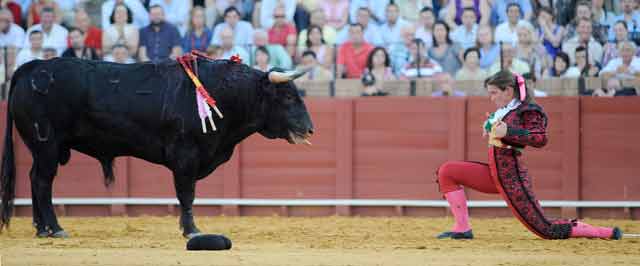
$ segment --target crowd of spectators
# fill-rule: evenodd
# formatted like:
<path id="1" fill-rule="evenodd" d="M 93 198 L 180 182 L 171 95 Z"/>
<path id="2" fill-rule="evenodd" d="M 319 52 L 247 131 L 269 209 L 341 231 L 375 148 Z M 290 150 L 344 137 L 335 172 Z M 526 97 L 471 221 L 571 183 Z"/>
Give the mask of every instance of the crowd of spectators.
<path id="1" fill-rule="evenodd" d="M 462 94 L 451 87 L 453 80 L 482 80 L 503 68 L 537 79 L 552 77 L 600 77 L 622 80 L 640 76 L 640 49 L 636 46 L 640 39 L 640 6 L 637 0 L 589 1 L 509 0 L 248 0 L 0 0 L 0 47 L 7 47 L 0 55 L 4 81 L 19 66 L 31 60 L 58 57 L 73 57 L 122 63 L 155 62 L 177 57 L 192 50 L 199 50 L 217 58 L 227 58 L 237 54 L 247 64 L 264 71 L 274 68 L 291 69 L 302 67 L 311 69 L 302 80 L 360 79 L 375 85 L 367 86 L 367 95 L 382 91 L 381 81 L 433 77 L 443 89 L 436 89 L 437 94 Z M 608 94 L 595 90 L 598 95 Z"/>

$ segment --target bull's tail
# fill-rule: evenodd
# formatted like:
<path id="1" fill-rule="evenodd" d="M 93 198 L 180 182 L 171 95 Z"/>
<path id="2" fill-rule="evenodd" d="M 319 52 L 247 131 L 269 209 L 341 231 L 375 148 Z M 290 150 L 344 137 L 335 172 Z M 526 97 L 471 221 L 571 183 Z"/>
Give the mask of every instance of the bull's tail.
<path id="1" fill-rule="evenodd" d="M 14 151 L 13 144 L 13 119 L 10 105 L 12 100 L 11 96 L 18 79 L 17 75 L 15 75 L 11 82 L 8 100 L 7 101 L 6 120 L 6 124 L 4 144 L 4 149 L 2 157 L 2 164 L 0 172 L 0 193 L 2 201 L 0 205 L 0 233 L 4 227 L 8 227 L 11 217 L 13 213 L 15 194 L 16 172 Z"/>

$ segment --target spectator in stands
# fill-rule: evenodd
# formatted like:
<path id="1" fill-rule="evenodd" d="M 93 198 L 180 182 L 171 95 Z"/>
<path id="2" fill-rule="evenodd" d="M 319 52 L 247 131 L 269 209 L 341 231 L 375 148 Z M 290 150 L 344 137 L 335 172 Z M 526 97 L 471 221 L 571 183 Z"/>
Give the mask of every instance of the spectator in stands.
<path id="1" fill-rule="evenodd" d="M 517 42 L 517 31 L 516 29 L 521 17 L 521 9 L 519 5 L 515 3 L 510 3 L 507 7 L 508 20 L 498 25 L 495 30 L 495 41 L 499 43 L 501 42 L 505 43 L 509 43 L 515 45 Z"/>
<path id="2" fill-rule="evenodd" d="M 347 42 L 341 45 L 338 53 L 337 64 L 337 72 L 339 77 L 343 75 L 347 78 L 360 78 L 366 66 L 366 61 L 370 52 L 373 50 L 373 46 L 364 40 L 363 31 L 363 26 L 359 24 L 351 24 L 349 30 L 350 41 Z"/>
<path id="3" fill-rule="evenodd" d="M 410 48 L 415 39 L 415 29 L 411 24 L 402 28 L 401 32 L 401 36 L 404 42 L 400 43 L 395 43 L 390 46 L 389 51 L 393 73 L 399 74 L 405 69 L 406 65 L 410 63 L 411 53 Z M 425 48 L 420 50 L 421 54 L 426 55 L 428 48 L 424 47 Z"/>
<path id="4" fill-rule="evenodd" d="M 205 24 L 206 20 L 204 7 L 196 6 L 190 11 L 190 22 L 189 27 L 186 34 L 182 39 L 182 48 L 184 52 L 189 52 L 193 50 L 197 50 L 202 52 L 206 52 L 206 50 L 211 42 L 212 36 L 212 32 Z"/>
<path id="5" fill-rule="evenodd" d="M 102 5 L 101 9 L 102 19 L 101 24 L 103 29 L 104 29 L 111 25 L 110 20 L 112 14 L 115 8 L 116 4 L 124 4 L 131 12 L 130 16 L 132 20 L 132 24 L 140 29 L 150 24 L 149 14 L 143 5 L 141 1 L 137 0 L 106 0 Z"/>
<path id="6" fill-rule="evenodd" d="M 432 8 L 428 7 L 424 7 L 420 12 L 420 17 L 415 34 L 415 38 L 418 38 L 425 42 L 427 48 L 431 47 L 433 42 L 432 31 L 433 26 L 436 20 L 436 16 Z"/>
<path id="7" fill-rule="evenodd" d="M 85 44 L 86 34 L 81 29 L 77 28 L 72 28 L 69 33 L 70 40 L 71 42 L 71 46 L 61 54 L 62 57 L 73 57 L 83 59 L 95 60 L 99 60 L 100 58 L 97 53 L 95 49 L 86 46 Z"/>
<path id="8" fill-rule="evenodd" d="M 382 36 L 382 32 L 379 26 L 377 26 L 375 22 L 371 21 L 370 16 L 371 14 L 368 8 L 363 7 L 358 10 L 357 17 L 357 23 L 361 24 L 364 28 L 364 40 L 373 45 L 380 46 L 384 45 Z M 345 42 L 349 39 L 349 27 L 344 27 L 338 34 L 337 38 L 336 43 L 341 44 Z"/>
<path id="9" fill-rule="evenodd" d="M 213 28 L 215 22 L 223 19 L 222 15 L 226 9 L 232 6 L 236 8 L 240 14 L 240 17 L 242 20 L 251 21 L 251 17 L 254 9 L 254 2 L 256 1 L 250 0 L 206 0 L 205 2 L 206 16 L 206 24 L 208 28 Z"/>
<path id="10" fill-rule="evenodd" d="M 252 38 L 254 29 L 252 25 L 248 22 L 240 20 L 240 13 L 235 7 L 231 6 L 225 10 L 224 15 L 224 23 L 220 23 L 215 27 L 211 44 L 216 45 L 221 45 L 221 38 L 220 34 L 224 28 L 230 28 L 233 32 L 234 38 L 234 44 L 237 45 L 244 46 L 252 44 Z"/>
<path id="11" fill-rule="evenodd" d="M 284 69 L 292 69 L 292 62 L 291 57 L 285 49 L 281 45 L 277 44 L 268 44 L 268 36 L 267 32 L 261 29 L 256 29 L 254 32 L 253 41 L 254 45 L 251 48 L 250 54 L 255 54 L 256 47 L 262 46 L 266 48 L 270 56 L 270 60 L 269 64 L 274 67 L 278 67 Z M 252 57 L 250 62 L 251 66 L 255 64 L 255 59 L 256 58 Z"/>
<path id="12" fill-rule="evenodd" d="M 12 14 L 9 10 L 5 9 L 0 9 L 0 46 L 7 47 L 22 48 L 25 41 L 25 33 L 23 29 L 19 26 L 14 23 L 12 19 Z"/>
<path id="13" fill-rule="evenodd" d="M 188 1 L 184 0 L 149 0 L 149 6 L 159 5 L 164 9 L 162 10 L 170 11 L 165 14 L 165 21 L 177 27 L 181 35 L 181 36 L 185 34 L 187 30 L 189 23 L 189 17 L 191 6 Z"/>
<path id="14" fill-rule="evenodd" d="M 545 48 L 537 38 L 536 32 L 532 25 L 527 21 L 520 21 L 517 27 L 518 41 L 516 47 L 516 51 L 515 57 L 529 65 L 536 77 L 540 77 L 545 69 L 550 65 L 552 60 L 546 52 Z"/>
<path id="15" fill-rule="evenodd" d="M 109 20 L 111 24 L 107 27 L 105 27 L 104 33 L 102 41 L 102 46 L 105 54 L 111 53 L 112 49 L 115 45 L 123 45 L 128 48 L 130 55 L 136 55 L 140 41 L 139 31 L 137 27 L 132 24 L 132 18 L 130 10 L 123 4 L 117 4 L 114 9 Z"/>
<path id="16" fill-rule="evenodd" d="M 228 27 L 224 27 L 220 33 L 221 45 L 221 52 L 220 59 L 228 59 L 234 55 L 238 55 L 245 64 L 250 62 L 249 54 L 247 52 L 243 47 L 235 44 L 234 42 L 235 38 L 234 37 L 234 32 Z"/>
<path id="17" fill-rule="evenodd" d="M 302 53 L 302 58 L 301 63 L 298 67 L 310 70 L 304 75 L 297 79 L 296 78 L 296 82 L 301 81 L 327 81 L 332 79 L 332 73 L 326 69 L 321 65 L 319 63 L 316 59 L 316 55 L 312 50 L 307 50 Z"/>
<path id="18" fill-rule="evenodd" d="M 575 37 L 578 32 L 579 21 L 585 19 L 591 22 L 592 34 L 596 41 L 603 43 L 607 41 L 607 36 L 606 27 L 601 27 L 603 26 L 593 20 L 591 8 L 591 4 L 586 0 L 582 0 L 577 3 L 575 7 L 575 16 L 573 20 L 567 26 L 567 32 L 565 36 L 565 41 Z M 572 54 L 568 53 L 570 56 Z"/>
<path id="19" fill-rule="evenodd" d="M 605 10 L 604 5 L 604 0 L 592 0 L 591 3 L 592 4 L 591 9 L 592 17 L 595 21 L 601 25 L 606 26 L 611 26 L 615 22 L 614 18 L 616 17 L 615 13 Z"/>
<path id="20" fill-rule="evenodd" d="M 442 67 L 435 61 L 424 55 L 421 51 L 426 50 L 426 45 L 419 39 L 414 39 L 409 47 L 410 53 L 410 63 L 405 66 L 401 73 L 401 76 L 403 79 L 427 77 L 433 76 L 434 74 L 439 73 L 443 71 Z"/>
<path id="21" fill-rule="evenodd" d="M 37 30 L 42 32 L 44 37 L 42 47 L 49 47 L 56 48 L 59 54 L 67 48 L 67 44 L 68 31 L 63 27 L 55 23 L 55 14 L 53 9 L 46 7 L 42 9 L 40 19 L 40 24 L 34 25 L 27 30 L 27 36 L 32 31 Z M 30 46 L 30 38 L 26 38 L 24 46 L 25 48 Z"/>
<path id="22" fill-rule="evenodd" d="M 476 22 L 476 13 L 474 9 L 470 8 L 465 8 L 462 14 L 462 25 L 456 27 L 454 31 L 451 33 L 450 37 L 454 43 L 458 44 L 462 49 L 467 49 L 472 47 L 475 45 L 477 38 L 477 33 L 478 25 Z"/>
<path id="23" fill-rule="evenodd" d="M 85 41 L 84 45 L 95 50 L 100 57 L 102 53 L 102 30 L 92 25 L 91 19 L 84 8 L 77 8 L 74 15 L 74 21 L 75 27 L 80 29 L 81 31 L 85 33 Z"/>
<path id="24" fill-rule="evenodd" d="M 435 74 L 436 88 L 432 93 L 432 97 L 437 97 L 456 96 L 458 97 L 465 96 L 465 93 L 459 90 L 454 89 L 455 83 L 452 77 L 449 73 L 444 72 L 436 75 Z"/>
<path id="25" fill-rule="evenodd" d="M 28 33 L 28 38 L 31 46 L 26 46 L 17 54 L 15 67 L 16 69 L 22 65 L 30 61 L 37 59 L 43 59 L 42 47 L 44 35 L 40 30 L 34 30 Z"/>
<path id="26" fill-rule="evenodd" d="M 542 41 L 545 48 L 550 57 L 554 58 L 557 52 L 561 51 L 561 47 L 564 36 L 564 27 L 563 27 L 555 23 L 555 17 L 552 9 L 547 7 L 543 7 L 539 9 L 537 19 L 538 36 Z"/>
<path id="27" fill-rule="evenodd" d="M 621 21 L 625 21 L 628 27 L 628 31 L 631 33 L 636 33 L 640 32 L 640 15 L 636 8 L 637 2 L 634 0 L 621 0 L 622 12 L 621 14 L 613 18 L 613 22 Z M 615 38 L 615 31 L 611 28 L 608 33 L 608 40 L 613 41 Z"/>
<path id="28" fill-rule="evenodd" d="M 372 50 L 367 59 L 367 66 L 364 71 L 363 75 L 373 75 L 374 84 L 371 85 L 378 91 L 383 91 L 383 85 L 384 81 L 397 80 L 391 68 L 391 61 L 389 55 L 384 47 L 377 47 Z"/>
<path id="29" fill-rule="evenodd" d="M 399 9 L 397 5 L 391 2 L 386 9 L 386 22 L 380 28 L 382 35 L 382 39 L 385 47 L 390 47 L 391 44 L 396 43 L 402 42 L 402 39 L 400 35 L 400 30 L 404 27 L 411 24 L 410 23 L 399 17 Z"/>
<path id="30" fill-rule="evenodd" d="M 264 72 L 268 72 L 272 67 L 269 63 L 270 62 L 270 58 L 268 50 L 264 46 L 260 46 L 255 49 L 254 59 L 255 57 L 255 63 L 253 67 Z"/>
<path id="31" fill-rule="evenodd" d="M 592 24 L 590 19 L 583 18 L 578 21 L 577 35 L 570 39 L 564 42 L 562 46 L 562 50 L 570 56 L 571 64 L 575 63 L 575 58 L 573 57 L 575 49 L 579 46 L 587 46 L 588 48 L 589 64 L 600 63 L 603 55 L 603 50 L 601 44 L 597 41 L 596 41 L 592 35 Z"/>
<path id="32" fill-rule="evenodd" d="M 323 38 L 327 45 L 333 46 L 336 42 L 337 34 L 336 30 L 332 27 L 327 25 L 324 12 L 322 9 L 315 9 L 311 11 L 310 20 L 310 25 L 316 25 L 322 28 Z M 298 39 L 298 47 L 301 47 L 305 46 L 307 39 L 307 29 L 304 29 L 299 32 Z M 343 27 L 346 28 L 348 33 L 348 27 Z"/>
<path id="33" fill-rule="evenodd" d="M 433 46 L 428 49 L 428 56 L 438 63 L 442 67 L 443 71 L 453 75 L 461 68 L 461 60 L 462 54 L 460 46 L 452 42 L 449 36 L 449 26 L 445 22 L 439 21 L 434 24 L 433 33 Z"/>
<path id="34" fill-rule="evenodd" d="M 59 6 L 55 1 L 51 0 L 34 0 L 29 7 L 28 11 L 27 22 L 27 27 L 31 27 L 34 25 L 41 23 L 41 19 L 42 13 L 44 8 L 51 9 L 54 14 L 55 23 L 59 25 L 62 21 L 63 14 Z"/>
<path id="35" fill-rule="evenodd" d="M 350 11 L 350 21 L 357 21 L 357 13 L 360 8 L 363 7 L 369 8 L 367 9 L 371 11 L 371 17 L 374 23 L 381 24 L 385 23 L 386 15 L 385 16 L 387 6 L 392 1 L 388 0 L 352 0 L 349 7 Z"/>
<path id="36" fill-rule="evenodd" d="M 294 21 L 294 15 L 296 7 L 297 0 L 262 0 L 260 10 L 260 23 L 259 27 L 264 28 L 271 28 L 274 23 L 274 18 L 273 13 L 278 5 L 284 5 L 285 13 L 284 12 L 286 21 Z"/>
<path id="37" fill-rule="evenodd" d="M 480 80 L 482 81 L 488 77 L 487 71 L 481 68 L 479 64 L 480 60 L 480 53 L 479 48 L 473 47 L 465 50 L 463 60 L 464 58 L 464 63 L 461 69 L 457 72 L 455 76 L 456 80 Z"/>
<path id="38" fill-rule="evenodd" d="M 451 28 L 455 28 L 464 24 L 464 17 L 465 10 L 469 9 L 473 12 L 474 16 L 473 24 L 483 24 L 488 25 L 490 17 L 490 8 L 487 0 L 454 0 L 449 2 L 447 6 L 447 15 L 445 20 Z"/>
<path id="39" fill-rule="evenodd" d="M 104 60 L 108 62 L 113 62 L 123 64 L 128 64 L 135 63 L 135 60 L 130 56 L 128 47 L 122 44 L 117 44 L 112 47 L 111 54 L 105 56 Z"/>
<path id="40" fill-rule="evenodd" d="M 621 20 L 614 24 L 615 40 L 606 44 L 603 49 L 604 50 L 603 54 L 602 65 L 607 65 L 610 60 L 619 56 L 617 48 L 617 43 L 629 40 L 628 35 L 628 27 L 625 21 Z M 636 55 L 640 54 L 640 50 L 636 51 Z"/>
<path id="41" fill-rule="evenodd" d="M 4 1 L 0 1 L 0 9 L 3 10 L 8 10 L 12 15 L 12 19 L 14 24 L 18 25 L 22 25 L 22 13 L 23 9 L 22 9 L 20 4 L 12 0 L 2 0 Z"/>
<path id="42" fill-rule="evenodd" d="M 620 79 L 614 78 L 608 79 L 606 88 L 597 89 L 593 91 L 591 95 L 599 97 L 605 97 L 626 96 L 635 96 L 638 94 L 634 88 L 623 88 Z"/>
<path id="43" fill-rule="evenodd" d="M 490 76 L 493 75 L 503 69 L 507 69 L 511 71 L 522 75 L 530 72 L 530 68 L 528 64 L 519 59 L 515 57 L 515 47 L 509 43 L 502 43 L 502 56 L 501 60 L 497 60 L 490 68 L 488 72 Z"/>
<path id="44" fill-rule="evenodd" d="M 313 51 L 316 57 L 319 64 L 328 69 L 333 65 L 333 47 L 326 44 L 322 36 L 323 36 L 322 30 L 319 26 L 311 25 L 307 30 L 307 40 L 305 46 L 300 48 L 298 53 L 301 57 L 302 53 L 309 50 Z"/>
<path id="45" fill-rule="evenodd" d="M 269 37 L 269 43 L 282 45 L 286 49 L 290 56 L 295 56 L 296 38 L 296 34 L 297 36 L 295 25 L 285 19 L 285 11 L 283 6 L 277 6 L 273 13 L 274 17 L 274 21 L 273 26 L 269 29 L 268 33 Z"/>
<path id="46" fill-rule="evenodd" d="M 569 68 L 570 64 L 569 61 L 569 57 L 565 52 L 559 51 L 555 56 L 553 65 L 545 70 L 543 74 L 543 78 L 576 78 L 580 76 L 580 74 L 577 68 Z"/>
<path id="47" fill-rule="evenodd" d="M 58 57 L 58 54 L 56 49 L 52 47 L 44 47 L 42 51 L 44 61 L 45 60 L 47 60 L 52 59 Z"/>
<path id="48" fill-rule="evenodd" d="M 518 6 L 518 20 L 522 19 L 526 20 L 530 20 L 533 14 L 532 1 L 528 0 L 494 0 L 491 11 L 491 25 L 499 25 L 508 21 L 511 20 L 509 13 L 509 6 L 515 5 Z"/>
<path id="49" fill-rule="evenodd" d="M 320 2 L 319 6 L 324 12 L 327 20 L 327 24 L 337 30 L 341 30 L 348 22 L 349 8 L 349 0 L 326 0 Z"/>
<path id="50" fill-rule="evenodd" d="M 600 72 L 600 76 L 606 79 L 614 76 L 620 79 L 631 79 L 635 78 L 640 77 L 640 58 L 635 56 L 636 50 L 636 46 L 633 42 L 629 41 L 618 42 L 618 49 L 620 52 L 620 56 L 611 60 Z"/>
<path id="51" fill-rule="evenodd" d="M 597 62 L 593 64 L 588 64 L 586 59 L 587 57 L 587 52 L 585 46 L 576 47 L 574 56 L 575 58 L 575 64 L 570 68 L 569 68 L 568 72 L 573 73 L 579 73 L 579 76 L 588 77 L 597 77 L 602 66 Z"/>
<path id="52" fill-rule="evenodd" d="M 412 24 L 418 23 L 419 18 L 419 14 L 415 11 L 423 9 L 425 5 L 422 0 L 394 0 L 394 3 L 398 4 L 400 16 L 406 21 Z"/>
<path id="53" fill-rule="evenodd" d="M 500 56 L 500 46 L 494 42 L 491 27 L 487 25 L 480 25 L 477 34 L 477 46 L 480 51 L 480 67 L 483 69 L 488 70 L 493 64 L 499 60 Z"/>
<path id="54" fill-rule="evenodd" d="M 164 20 L 164 11 L 162 7 L 158 5 L 150 6 L 150 25 L 140 30 L 140 37 L 139 58 L 141 62 L 151 61 L 156 62 L 170 58 L 174 59 L 181 55 L 182 51 L 180 43 L 181 39 L 177 28 Z"/>

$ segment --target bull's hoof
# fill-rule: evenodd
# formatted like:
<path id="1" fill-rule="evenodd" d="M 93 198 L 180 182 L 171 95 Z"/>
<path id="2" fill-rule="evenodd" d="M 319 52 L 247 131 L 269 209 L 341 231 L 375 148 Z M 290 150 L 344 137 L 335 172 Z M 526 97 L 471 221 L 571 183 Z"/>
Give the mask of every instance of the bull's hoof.
<path id="1" fill-rule="evenodd" d="M 36 237 L 39 238 L 45 238 L 49 237 L 50 233 L 47 231 L 39 231 L 36 233 Z"/>
<path id="2" fill-rule="evenodd" d="M 55 238 L 60 238 L 64 239 L 69 238 L 69 235 L 63 230 L 61 230 L 51 234 L 50 237 Z"/>

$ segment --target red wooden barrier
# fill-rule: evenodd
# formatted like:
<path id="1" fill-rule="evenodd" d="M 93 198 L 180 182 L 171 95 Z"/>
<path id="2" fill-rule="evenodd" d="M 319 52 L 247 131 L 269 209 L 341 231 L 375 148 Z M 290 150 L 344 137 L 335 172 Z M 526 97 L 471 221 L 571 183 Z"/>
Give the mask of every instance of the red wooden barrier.
<path id="1" fill-rule="evenodd" d="M 392 98 L 306 99 L 316 130 L 312 147 L 288 145 L 284 140 L 268 140 L 259 135 L 252 136 L 237 147 L 232 159 L 207 178 L 198 183 L 197 196 L 203 198 L 275 198 L 298 199 L 332 198 L 345 199 L 441 199 L 434 176 L 435 169 L 446 160 L 465 160 L 486 161 L 487 151 L 486 142 L 481 137 L 481 125 L 487 112 L 496 108 L 485 98 L 390 97 Z M 636 140 L 640 127 L 640 97 L 606 99 L 586 97 L 551 97 L 538 100 L 549 115 L 549 144 L 543 149 L 526 149 L 525 154 L 539 199 L 551 200 L 640 200 L 640 180 L 635 177 L 640 168 L 640 144 Z M 54 187 L 55 197 L 171 197 L 175 195 L 170 172 L 163 167 L 130 157 L 116 159 L 116 184 L 105 189 L 99 163 L 90 157 L 74 152 L 70 163 L 60 168 Z M 384 215 L 439 216 L 447 214 L 445 208 L 361 207 L 313 207 L 202 206 L 195 208 L 198 215 L 278 215 L 308 216 L 337 214 L 342 215 Z M 177 214 L 176 206 L 65 206 L 57 210 L 65 215 L 106 215 Z M 28 174 L 31 164 L 29 151 L 16 136 L 17 174 L 17 198 L 31 197 Z M 546 210 L 553 215 L 572 217 L 577 215 L 593 217 L 638 217 L 633 209 L 581 209 L 567 208 Z M 472 209 L 473 215 L 510 215 L 507 209 L 483 209 Z M 490 195 L 469 191 L 471 200 L 500 199 L 495 195 Z M 17 215 L 31 215 L 30 208 L 18 207 Z M 5 127 L 4 113 L 0 113 L 0 131 Z M 6 104 L 1 104 L 0 112 L 6 112 Z"/>

